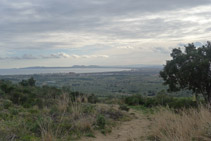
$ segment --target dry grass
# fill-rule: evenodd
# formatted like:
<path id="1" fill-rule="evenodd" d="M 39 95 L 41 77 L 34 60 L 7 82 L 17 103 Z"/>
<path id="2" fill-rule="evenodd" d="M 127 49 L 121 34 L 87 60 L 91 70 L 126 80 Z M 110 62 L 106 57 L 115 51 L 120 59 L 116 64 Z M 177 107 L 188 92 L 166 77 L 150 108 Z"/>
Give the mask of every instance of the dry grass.
<path id="1" fill-rule="evenodd" d="M 119 111 L 118 107 L 116 108 L 106 105 L 94 105 L 94 106 L 86 103 L 86 98 L 84 97 L 78 97 L 74 99 L 76 100 L 71 100 L 69 96 L 67 94 L 63 94 L 60 98 L 57 99 L 56 103 L 51 107 L 54 107 L 50 109 L 46 107 L 44 110 L 48 112 L 43 118 L 43 119 L 38 121 L 39 128 L 41 133 L 41 140 L 46 141 L 67 140 L 77 139 L 84 135 L 89 134 L 87 135 L 94 133 L 98 126 L 96 123 L 98 119 L 98 115 L 101 115 L 107 120 L 105 129 L 101 130 L 104 132 L 112 131 L 109 129 L 114 125 L 115 121 L 117 121 L 121 119 L 125 115 L 120 111 Z"/>
<path id="2" fill-rule="evenodd" d="M 75 121 L 75 126 L 78 130 L 86 132 L 87 131 L 93 131 L 93 127 L 92 126 L 94 122 L 94 118 L 92 117 L 83 117 Z"/>
<path id="3" fill-rule="evenodd" d="M 51 120 L 49 119 L 50 120 L 45 120 L 41 121 L 38 123 L 40 127 L 41 135 L 41 137 L 42 141 L 55 141 L 56 139 L 55 135 L 52 130 L 51 125 Z"/>
<path id="4" fill-rule="evenodd" d="M 163 108 L 157 113 L 152 117 L 152 125 L 150 133 L 152 133 L 154 138 L 153 140 L 172 141 L 182 141 L 201 140 L 205 141 L 207 140 L 211 140 L 211 113 L 208 108 L 202 107 L 198 108 L 200 109 L 190 109 L 182 110 L 177 113 L 174 112 L 169 109 Z"/>
<path id="5" fill-rule="evenodd" d="M 57 104 L 59 111 L 63 112 L 63 113 L 67 110 L 70 100 L 69 96 L 67 95 L 69 94 L 64 94 L 60 96 L 60 99 L 58 99 Z"/>
<path id="6" fill-rule="evenodd" d="M 41 137 L 43 141 L 55 141 L 58 135 L 61 131 L 61 125 L 63 122 L 70 100 L 67 94 L 63 94 L 58 100 L 57 103 L 57 107 L 58 109 L 61 113 L 61 115 L 60 115 L 57 127 L 53 130 L 51 121 L 50 119 L 45 121 L 40 122 L 38 123 L 40 127 L 41 133 Z"/>
<path id="7" fill-rule="evenodd" d="M 56 140 L 52 133 L 47 131 L 42 131 L 42 141 L 56 141 Z"/>
<path id="8" fill-rule="evenodd" d="M 63 93 L 65 94 L 61 95 L 59 99 L 57 100 L 56 105 L 57 108 L 59 113 L 60 113 L 58 118 L 57 116 L 58 122 L 56 127 L 54 126 L 53 128 L 53 123 L 49 122 L 52 120 L 46 120 L 38 123 L 40 128 L 41 133 L 41 137 L 43 141 L 53 141 L 57 140 L 58 137 L 59 139 L 60 134 L 64 134 L 62 128 L 62 126 L 66 120 L 66 122 L 68 121 L 72 123 L 75 123 L 75 127 L 74 125 L 73 128 L 77 128 L 78 130 L 83 131 L 92 130 L 92 123 L 93 121 L 86 117 L 83 118 L 83 109 L 81 101 L 79 100 L 78 99 L 83 99 L 80 97 L 78 97 L 77 100 L 73 102 L 69 97 L 68 94 Z M 72 114 L 68 114 L 68 109 L 70 109 L 71 113 Z M 69 130 L 65 131 L 68 132 Z M 48 109 L 45 110 L 48 111 Z"/>
<path id="9" fill-rule="evenodd" d="M 70 104 L 71 112 L 71 116 L 72 114 L 73 119 L 77 119 L 81 116 L 83 112 L 83 108 L 81 102 L 76 101 L 74 102 L 71 101 Z"/>

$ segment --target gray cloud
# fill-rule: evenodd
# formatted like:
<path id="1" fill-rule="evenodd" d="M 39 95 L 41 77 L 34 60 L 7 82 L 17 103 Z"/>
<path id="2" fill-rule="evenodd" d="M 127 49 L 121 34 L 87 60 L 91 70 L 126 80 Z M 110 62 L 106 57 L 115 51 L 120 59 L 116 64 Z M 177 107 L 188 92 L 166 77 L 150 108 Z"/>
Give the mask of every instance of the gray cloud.
<path id="1" fill-rule="evenodd" d="M 193 43 L 196 47 L 200 47 L 206 44 L 205 42 L 193 42 Z M 178 47 L 183 47 L 189 45 L 185 43 L 180 43 L 179 42 Z"/>
<path id="2" fill-rule="evenodd" d="M 72 49 L 74 54 L 75 49 L 81 49 L 79 53 L 75 53 L 76 55 L 69 55 L 73 58 L 96 58 L 100 54 L 114 55 L 131 53 L 135 52 L 137 48 L 142 48 L 146 50 L 155 46 L 165 46 L 165 48 L 155 48 L 153 51 L 163 53 L 169 52 L 165 49 L 166 47 L 176 45 L 180 42 L 185 43 L 189 42 L 204 41 L 208 40 L 207 38 L 211 36 L 210 30 L 211 18 L 211 0 L 136 0 L 29 0 L 31 1 L 23 0 L 16 1 L 12 0 L 2 0 L 0 3 L 0 50 L 5 50 L 6 53 L 10 51 L 14 53 L 12 57 L 1 56 L 0 60 L 7 59 L 26 59 L 30 60 L 61 58 L 69 58 L 62 55 L 46 53 L 41 56 L 32 55 L 34 50 L 42 52 L 42 49 L 48 50 L 55 49 Z M 25 50 L 33 50 L 33 51 L 27 51 L 26 56 L 21 56 Z"/>
<path id="3" fill-rule="evenodd" d="M 2 58 L 4 57 L 0 57 L 0 60 L 10 59 L 11 60 L 24 60 L 39 59 L 59 59 L 66 58 L 81 59 L 88 58 L 86 59 L 93 58 L 107 58 L 110 56 L 106 55 L 74 55 L 76 54 L 70 55 L 62 52 L 58 52 L 60 53 L 56 53 L 47 55 L 39 55 L 25 54 L 21 56 L 16 56 L 8 57 Z"/>
<path id="4" fill-rule="evenodd" d="M 168 49 L 161 47 L 157 47 L 153 48 L 154 53 L 155 52 L 158 52 L 164 54 L 169 54 L 170 53 L 170 49 L 168 47 Z"/>
<path id="5" fill-rule="evenodd" d="M 202 5 L 210 4 L 210 0 L 177 0 L 179 1 L 160 0 L 156 1 L 152 0 L 120 0 L 122 1 L 114 0 L 97 0 L 61 0 L 63 1 L 55 0 L 36 0 L 26 1 L 27 0 L 14 1 L 11 0 L 7 1 L 5 0 L 0 2 L 0 13 L 1 19 L 0 26 L 1 31 L 5 33 L 20 33 L 18 34 L 30 33 L 60 31 L 94 31 L 96 32 L 106 27 L 111 24 L 117 24 L 112 20 L 118 18 L 126 18 L 144 14 L 155 13 L 170 10 L 180 9 Z"/>

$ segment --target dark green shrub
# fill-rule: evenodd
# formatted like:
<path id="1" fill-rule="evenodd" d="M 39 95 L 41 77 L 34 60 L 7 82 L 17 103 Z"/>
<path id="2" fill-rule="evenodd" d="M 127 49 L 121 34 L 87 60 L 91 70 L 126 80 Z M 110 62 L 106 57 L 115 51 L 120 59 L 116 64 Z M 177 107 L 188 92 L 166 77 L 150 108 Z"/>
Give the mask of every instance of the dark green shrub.
<path id="1" fill-rule="evenodd" d="M 159 94 L 154 97 L 156 105 L 166 106 L 170 103 L 174 101 L 173 97 L 170 96 L 165 94 Z"/>
<path id="2" fill-rule="evenodd" d="M 146 107 L 161 106 L 169 106 L 171 108 L 177 109 L 186 108 L 197 107 L 197 103 L 190 98 L 175 98 L 166 94 L 159 93 L 157 96 L 153 97 L 148 97 L 136 96 L 132 96 L 125 98 L 125 102 L 127 105 L 131 105 L 133 106 L 138 105 L 142 105 Z"/>
<path id="3" fill-rule="evenodd" d="M 197 103 L 196 102 L 191 100 L 192 99 L 186 98 L 177 98 L 176 100 L 176 98 L 171 102 L 169 103 L 169 107 L 172 108 L 177 109 L 186 108 L 197 107 Z"/>
<path id="4" fill-rule="evenodd" d="M 44 104 L 42 99 L 36 99 L 36 104 L 41 110 L 44 106 Z"/>
<path id="5" fill-rule="evenodd" d="M 0 119 L 7 120 L 11 119 L 9 118 L 13 116 L 9 113 L 7 112 L 0 112 Z"/>
<path id="6" fill-rule="evenodd" d="M 106 124 L 106 121 L 104 116 L 103 115 L 99 115 L 98 114 L 97 119 L 96 123 L 97 121 L 97 125 L 100 129 L 104 129 Z"/>
<path id="7" fill-rule="evenodd" d="M 30 131 L 36 134 L 37 135 L 41 135 L 40 125 L 38 123 L 35 119 L 30 119 L 26 121 L 25 124 L 26 127 L 28 131 Z"/>
<path id="8" fill-rule="evenodd" d="M 90 104 L 86 104 L 84 105 L 83 106 L 83 113 L 90 114 L 95 112 L 95 106 Z"/>
<path id="9" fill-rule="evenodd" d="M 13 107 L 9 109 L 10 113 L 13 115 L 18 115 L 19 112 L 17 108 Z"/>
<path id="10" fill-rule="evenodd" d="M 50 110 L 49 113 L 52 115 L 60 113 L 60 111 L 56 105 L 53 105 Z"/>
<path id="11" fill-rule="evenodd" d="M 122 104 L 124 105 L 120 105 L 119 108 L 120 110 L 129 111 L 129 107 L 126 106 L 128 105 Z"/>
<path id="12" fill-rule="evenodd" d="M 133 96 L 127 97 L 125 99 L 125 103 L 129 105 L 140 105 L 144 104 L 144 100 L 142 96 L 140 95 L 135 95 L 137 96 Z"/>
<path id="13" fill-rule="evenodd" d="M 0 98 L 1 98 L 5 97 L 5 93 L 0 87 Z"/>
<path id="14" fill-rule="evenodd" d="M 156 106 L 156 102 L 155 98 L 146 97 L 143 105 L 146 107 L 149 107 Z"/>
<path id="15" fill-rule="evenodd" d="M 10 81 L 8 81 L 0 80 L 0 87 L 2 91 L 6 93 L 10 93 L 14 88 L 14 87 Z"/>
<path id="16" fill-rule="evenodd" d="M 38 138 L 32 135 L 27 135 L 23 136 L 19 139 L 22 141 L 33 141 L 38 140 Z"/>
<path id="17" fill-rule="evenodd" d="M 6 110 L 7 109 L 12 106 L 12 101 L 6 99 L 6 100 L 3 101 L 3 106 Z"/>
<path id="18" fill-rule="evenodd" d="M 36 81 L 35 81 L 33 77 L 32 77 L 27 80 L 22 80 L 19 84 L 23 86 L 35 86 Z"/>
<path id="19" fill-rule="evenodd" d="M 98 100 L 97 95 L 96 97 L 93 93 L 92 95 L 88 96 L 88 102 L 90 103 L 94 103 L 94 104 L 98 102 Z"/>

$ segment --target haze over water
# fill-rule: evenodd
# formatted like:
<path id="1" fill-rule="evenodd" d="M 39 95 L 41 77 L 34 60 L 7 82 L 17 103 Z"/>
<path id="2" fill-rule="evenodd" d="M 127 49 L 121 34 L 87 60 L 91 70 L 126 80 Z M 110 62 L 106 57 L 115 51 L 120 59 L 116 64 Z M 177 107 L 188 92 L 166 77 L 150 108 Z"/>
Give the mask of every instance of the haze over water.
<path id="1" fill-rule="evenodd" d="M 111 72 L 124 71 L 128 71 L 131 69 L 114 68 L 58 68 L 56 69 L 0 69 L 0 75 L 25 75 L 36 74 L 40 74 L 57 73 L 67 73 L 71 72 L 76 73 L 90 73 L 107 72 Z"/>

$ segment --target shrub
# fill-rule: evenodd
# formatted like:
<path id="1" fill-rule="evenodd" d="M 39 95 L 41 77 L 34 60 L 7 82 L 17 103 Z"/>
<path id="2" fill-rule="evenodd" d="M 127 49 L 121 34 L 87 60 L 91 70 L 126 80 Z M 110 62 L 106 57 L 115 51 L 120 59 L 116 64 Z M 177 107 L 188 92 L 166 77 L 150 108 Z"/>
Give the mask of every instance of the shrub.
<path id="1" fill-rule="evenodd" d="M 186 108 L 197 107 L 197 103 L 196 102 L 191 100 L 192 99 L 186 98 L 176 98 L 178 99 L 174 99 L 172 102 L 168 103 L 169 107 L 176 109 Z"/>
<path id="2" fill-rule="evenodd" d="M 90 103 L 94 103 L 94 104 L 98 102 L 98 100 L 97 95 L 96 97 L 93 93 L 92 95 L 88 96 L 88 102 Z"/>
<path id="3" fill-rule="evenodd" d="M 103 115 L 99 115 L 98 114 L 97 119 L 96 123 L 97 121 L 97 125 L 100 129 L 104 129 L 106 124 L 106 121 L 104 116 Z"/>
<path id="4" fill-rule="evenodd" d="M 19 84 L 23 86 L 35 86 L 36 81 L 35 81 L 33 77 L 32 77 L 27 80 L 22 80 Z"/>
<path id="5" fill-rule="evenodd" d="M 119 108 L 120 110 L 129 111 L 129 107 L 126 106 L 128 105 L 123 104 L 125 105 L 120 105 Z"/>
<path id="6" fill-rule="evenodd" d="M 92 129 L 93 119 L 90 117 L 83 117 L 75 121 L 75 127 L 80 131 L 84 132 L 88 132 L 92 131 Z M 100 123 L 97 123 L 101 126 L 103 126 L 102 123 L 103 125 L 102 121 L 97 121 Z M 100 119 L 98 120 L 103 120 L 101 119 Z"/>
<path id="7" fill-rule="evenodd" d="M 123 113 L 119 110 L 118 110 L 111 108 L 107 108 L 103 109 L 103 107 L 100 111 L 100 113 L 106 117 L 114 120 L 118 120 L 123 117 Z"/>
<path id="8" fill-rule="evenodd" d="M 153 97 L 148 97 L 136 96 L 132 96 L 125 98 L 125 103 L 131 106 L 140 105 L 142 105 L 146 107 L 161 106 L 167 106 L 171 108 L 178 109 L 186 108 L 197 107 L 197 103 L 190 98 L 184 98 L 178 97 L 180 98 L 175 98 L 166 94 L 158 94 L 157 96 Z"/>
<path id="9" fill-rule="evenodd" d="M 3 106 L 6 110 L 7 109 L 12 106 L 12 101 L 6 99 L 6 100 L 3 101 Z"/>
<path id="10" fill-rule="evenodd" d="M 19 112 L 17 108 L 13 107 L 9 109 L 10 114 L 14 115 L 18 115 Z"/>
<path id="11" fill-rule="evenodd" d="M 144 104 L 142 104 L 146 107 L 149 107 L 156 106 L 156 102 L 155 98 L 146 97 L 144 101 Z"/>
<path id="12" fill-rule="evenodd" d="M 82 109 L 83 113 L 87 114 L 91 114 L 95 112 L 95 110 L 96 110 L 94 105 L 88 104 L 84 104 L 86 105 L 83 105 Z"/>
<path id="13" fill-rule="evenodd" d="M 154 97 L 155 99 L 156 106 L 157 105 L 166 106 L 173 101 L 174 101 L 173 97 L 170 96 L 166 94 L 158 94 Z"/>
<path id="14" fill-rule="evenodd" d="M 138 95 L 134 96 L 126 97 L 125 102 L 126 104 L 131 105 L 135 105 L 144 104 L 144 100 L 142 96 L 141 95 Z"/>

